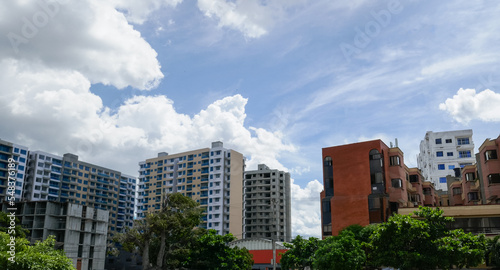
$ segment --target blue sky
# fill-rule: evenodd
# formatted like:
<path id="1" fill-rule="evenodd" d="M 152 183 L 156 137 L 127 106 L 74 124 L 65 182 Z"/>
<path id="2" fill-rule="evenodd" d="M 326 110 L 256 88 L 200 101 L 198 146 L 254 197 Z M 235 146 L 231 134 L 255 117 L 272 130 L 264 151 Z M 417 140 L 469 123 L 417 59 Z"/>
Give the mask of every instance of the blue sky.
<path id="1" fill-rule="evenodd" d="M 0 3 L 0 32 L 4 34 L 0 42 L 0 111 L 2 117 L 0 137 L 35 149 L 62 154 L 72 151 L 83 160 L 137 175 L 137 162 L 154 156 L 161 151 L 173 153 L 208 146 L 211 141 L 222 140 L 226 146 L 246 155 L 248 169 L 255 169 L 259 163 L 290 171 L 293 179 L 293 234 L 320 236 L 319 193 L 322 189 L 321 148 L 372 139 L 381 139 L 388 144 L 397 138 L 408 166 L 416 166 L 419 143 L 427 131 L 473 129 L 476 148 L 485 140 L 499 135 L 500 123 L 500 5 L 493 1 L 321 1 L 295 0 L 291 1 L 159 0 L 136 1 L 128 0 L 96 1 L 29 0 Z"/>

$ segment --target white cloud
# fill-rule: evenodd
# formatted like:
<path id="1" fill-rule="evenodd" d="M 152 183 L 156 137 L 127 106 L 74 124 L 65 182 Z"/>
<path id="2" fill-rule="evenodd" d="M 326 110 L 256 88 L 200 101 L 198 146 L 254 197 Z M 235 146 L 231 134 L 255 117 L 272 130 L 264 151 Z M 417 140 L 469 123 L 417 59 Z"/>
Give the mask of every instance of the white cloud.
<path id="1" fill-rule="evenodd" d="M 317 180 L 313 180 L 308 183 L 305 188 L 301 188 L 299 185 L 295 184 L 292 178 L 291 190 L 292 196 L 292 231 L 294 236 L 299 235 L 306 237 L 314 237 L 321 238 L 321 225 L 320 202 L 320 193 L 323 189 L 323 185 Z"/>
<path id="2" fill-rule="evenodd" d="M 30 0 L 26 1 L 0 1 L 0 10 L 10 10 L 0 17 L 0 32 L 6 33 L 6 38 L 0 40 L 0 59 L 15 59 L 27 63 L 36 63 L 49 69 L 80 73 L 92 83 L 101 83 L 119 88 L 130 86 L 140 89 L 148 89 L 155 88 L 163 77 L 158 60 L 156 58 L 157 54 L 133 27 L 129 25 L 124 15 L 118 11 L 106 1 L 87 0 L 83 1 L 38 1 Z"/>
<path id="3" fill-rule="evenodd" d="M 425 76 L 429 76 L 441 74 L 445 72 L 450 73 L 450 71 L 458 71 L 464 69 L 468 69 L 473 66 L 490 62 L 494 61 L 495 58 L 490 55 L 478 55 L 474 53 L 467 55 L 459 56 L 455 56 L 449 59 L 441 60 L 423 68 L 422 67 L 421 74 Z"/>
<path id="4" fill-rule="evenodd" d="M 245 107 L 248 100 L 239 95 L 230 96 L 214 102 L 205 109 L 191 117 L 177 112 L 172 101 L 165 96 L 134 96 L 118 106 L 115 113 L 111 113 L 109 109 L 103 105 L 101 98 L 89 92 L 90 83 L 80 72 L 49 69 L 42 66 L 32 65 L 28 68 L 26 63 L 10 59 L 0 62 L 0 114 L 4 116 L 6 126 L 16 127 L 4 130 L 3 136 L 23 140 L 16 142 L 33 144 L 42 150 L 60 153 L 71 152 L 90 162 L 100 164 L 135 175 L 137 170 L 135 166 L 138 161 L 153 157 L 157 152 L 164 151 L 172 153 L 210 146 L 211 142 L 219 140 L 224 142 L 225 147 L 231 148 L 246 155 L 249 169 L 263 162 L 272 168 L 285 169 L 278 159 L 282 153 L 295 151 L 295 146 L 284 142 L 283 136 L 279 131 L 273 132 L 257 127 L 245 127 Z"/>
<path id="5" fill-rule="evenodd" d="M 478 93 L 473 89 L 459 89 L 457 93 L 453 98 L 449 98 L 443 103 L 439 104 L 439 109 L 446 111 L 459 123 L 466 124 L 473 120 L 479 120 L 487 122 L 496 122 L 500 121 L 500 94 L 488 89 Z"/>
<path id="6" fill-rule="evenodd" d="M 226 2 L 226 0 L 198 0 L 198 8 L 208 17 L 216 17 L 219 21 L 219 26 L 224 27 L 229 27 L 241 31 L 246 36 L 252 38 L 257 38 L 267 33 L 266 26 L 263 21 L 267 20 L 268 11 L 265 7 L 260 5 L 255 1 L 248 1 Z"/>
<path id="7" fill-rule="evenodd" d="M 169 6 L 174 7 L 183 2 L 180 0 L 143 0 L 139 1 L 133 0 L 114 0 L 110 2 L 119 10 L 123 11 L 129 21 L 133 23 L 140 24 L 144 23 L 148 19 L 148 15 L 164 6 Z"/>

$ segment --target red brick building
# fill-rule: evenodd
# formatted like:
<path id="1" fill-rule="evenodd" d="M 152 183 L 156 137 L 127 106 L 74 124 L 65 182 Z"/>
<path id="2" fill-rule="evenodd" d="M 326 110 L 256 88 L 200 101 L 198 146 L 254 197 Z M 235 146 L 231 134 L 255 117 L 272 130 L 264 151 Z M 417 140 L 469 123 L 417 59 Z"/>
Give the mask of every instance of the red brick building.
<path id="1" fill-rule="evenodd" d="M 421 175 L 418 169 L 408 169 L 404 164 L 403 152 L 397 147 L 390 148 L 380 140 L 364 142 L 325 148 L 322 149 L 323 167 L 323 178 L 324 189 L 321 194 L 322 234 L 323 238 L 333 235 L 337 235 L 340 230 L 352 224 L 367 225 L 371 223 L 385 222 L 393 212 L 397 212 L 399 207 L 413 207 L 424 204 L 436 205 L 436 198 L 432 184 L 424 188 Z M 429 188 L 430 199 L 425 198 L 423 192 Z"/>
<path id="2" fill-rule="evenodd" d="M 481 186 L 482 200 L 483 204 L 500 204 L 500 159 L 498 159 L 498 154 L 500 151 L 500 136 L 495 139 L 486 139 L 479 148 L 479 152 L 476 157 L 477 161 L 476 166 L 477 164 L 478 177 L 480 182 L 477 186 Z"/>

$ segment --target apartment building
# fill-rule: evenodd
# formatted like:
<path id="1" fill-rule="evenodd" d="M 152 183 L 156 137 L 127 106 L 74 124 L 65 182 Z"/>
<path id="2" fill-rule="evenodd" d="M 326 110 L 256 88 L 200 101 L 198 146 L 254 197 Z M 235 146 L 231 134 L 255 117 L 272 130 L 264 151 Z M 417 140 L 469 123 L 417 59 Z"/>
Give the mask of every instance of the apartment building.
<path id="1" fill-rule="evenodd" d="M 264 164 L 259 164 L 257 170 L 245 171 L 244 176 L 244 222 L 244 239 L 260 239 L 258 238 L 273 239 L 283 242 L 291 242 L 291 199 L 290 176 L 289 172 L 280 171 L 276 169 L 271 169 Z"/>
<path id="2" fill-rule="evenodd" d="M 21 226 L 29 231 L 28 238 L 33 245 L 36 241 L 44 240 L 50 235 L 54 235 L 56 242 L 56 248 L 63 249 L 67 257 L 73 261 L 73 266 L 77 269 L 104 269 L 104 265 L 106 253 L 106 245 L 108 222 L 109 214 L 107 210 L 102 210 L 78 204 L 44 201 L 38 201 L 34 202 L 23 202 L 16 204 L 16 217 L 20 219 Z M 8 211 L 9 205 L 3 203 L 3 211 Z"/>
<path id="3" fill-rule="evenodd" d="M 15 201 L 21 201 L 23 198 L 22 190 L 24 189 L 26 170 L 27 170 L 28 156 L 29 152 L 27 147 L 6 141 L 0 139 L 0 203 L 8 201 L 12 194 L 14 195 Z"/>
<path id="4" fill-rule="evenodd" d="M 29 201 L 40 201 L 47 200 L 53 202 L 68 202 L 92 207 L 96 209 L 107 210 L 109 214 L 108 233 L 112 235 L 123 231 L 125 227 L 131 227 L 133 224 L 136 195 L 136 178 L 122 173 L 118 171 L 85 162 L 79 160 L 77 155 L 67 153 L 61 156 L 41 151 L 31 151 L 29 157 L 29 161 L 23 197 Z"/>
<path id="5" fill-rule="evenodd" d="M 322 148 L 323 170 L 323 181 L 324 189 L 321 193 L 322 236 L 327 237 L 333 235 L 337 235 L 340 230 L 352 224 L 358 224 L 363 226 L 373 223 L 385 222 L 392 213 L 398 213 L 400 208 L 415 207 L 422 205 L 435 206 L 438 202 L 438 196 L 435 192 L 433 184 L 424 181 L 419 169 L 405 167 L 403 152 L 397 147 L 389 147 L 380 140 L 363 142 L 326 148 Z"/>
<path id="6" fill-rule="evenodd" d="M 178 192 L 195 200 L 205 210 L 201 227 L 209 229 L 215 229 L 220 235 L 231 233 L 240 240 L 243 236 L 243 175 L 245 164 L 244 156 L 235 150 L 224 148 L 223 142 L 212 142 L 211 148 L 205 148 L 174 154 L 162 152 L 156 157 L 139 162 L 139 200 L 142 205 L 138 210 L 138 217 L 144 217 L 146 213 L 159 211 L 166 194 Z"/>
<path id="7" fill-rule="evenodd" d="M 439 132 L 428 131 L 420 144 L 420 152 L 418 158 L 418 166 L 421 170 L 425 181 L 429 181 L 433 183 L 436 189 L 447 191 L 448 188 L 446 180 L 446 175 L 454 175 L 454 169 L 463 167 L 468 165 L 472 165 L 475 161 L 474 150 L 474 146 L 472 138 L 473 133 L 471 129 L 462 130 Z"/>
<path id="8" fill-rule="evenodd" d="M 500 136 L 495 139 L 486 139 L 479 148 L 479 152 L 476 156 L 477 162 L 478 180 L 480 183 L 483 204 L 500 204 L 500 159 L 497 157 L 500 152 Z"/>
<path id="9" fill-rule="evenodd" d="M 500 174 L 500 162 L 498 158 L 498 154 L 500 141 L 500 137 L 496 139 L 486 139 L 479 148 L 479 153 L 475 155 L 476 163 L 455 170 L 455 175 L 449 175 L 447 179 L 449 202 L 451 206 L 487 204 L 500 204 Z"/>

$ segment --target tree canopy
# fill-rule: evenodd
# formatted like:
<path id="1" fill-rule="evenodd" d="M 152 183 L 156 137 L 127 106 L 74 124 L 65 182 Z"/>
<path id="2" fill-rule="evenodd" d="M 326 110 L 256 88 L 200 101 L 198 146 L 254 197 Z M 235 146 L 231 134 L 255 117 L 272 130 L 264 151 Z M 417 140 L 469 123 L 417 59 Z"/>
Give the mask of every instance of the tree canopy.
<path id="1" fill-rule="evenodd" d="M 123 246 L 125 250 L 139 252 L 143 257 L 143 269 L 179 269 L 183 268 L 198 269 L 249 269 L 253 263 L 250 253 L 246 249 L 230 248 L 227 244 L 236 238 L 230 234 L 222 236 L 217 234 L 216 230 L 207 230 L 197 227 L 200 223 L 203 211 L 195 201 L 179 193 L 173 193 L 167 195 L 162 208 L 159 212 L 149 214 L 143 219 L 136 221 L 134 227 L 115 237 L 115 241 Z"/>
<path id="2" fill-rule="evenodd" d="M 15 240 L 15 259 L 9 259 L 13 255 L 9 253 L 11 240 L 10 235 L 0 231 L 0 269 L 23 270 L 31 269 L 32 270 L 70 270 L 75 269 L 72 264 L 72 260 L 67 257 L 62 250 L 57 250 L 54 248 L 55 240 L 53 236 L 49 236 L 45 241 L 37 241 L 34 246 L 29 245 L 29 241 L 24 238 L 18 237 Z"/>
<path id="3" fill-rule="evenodd" d="M 314 254 L 318 248 L 320 240 L 318 238 L 310 237 L 309 239 L 305 239 L 299 235 L 293 239 L 291 243 L 284 243 L 285 247 L 290 248 L 282 256 L 280 261 L 282 269 L 303 269 L 306 267 L 312 267 L 314 259 Z"/>
<path id="4" fill-rule="evenodd" d="M 283 254 L 281 262 L 283 269 L 303 269 L 307 267 L 320 270 L 325 269 L 355 269 L 387 267 L 404 270 L 409 269 L 450 269 L 454 267 L 471 267 L 481 264 L 486 256 L 490 265 L 497 265 L 500 261 L 500 237 L 487 241 L 483 235 L 475 235 L 467 233 L 460 229 L 450 231 L 449 224 L 453 218 L 443 216 L 443 210 L 425 207 L 421 207 L 413 213 L 416 216 L 395 214 L 389 218 L 387 222 L 369 225 L 364 227 L 355 224 L 344 228 L 337 236 L 329 237 L 323 240 L 312 238 L 308 240 L 298 236 L 289 244 L 284 244 L 291 249 Z"/>

